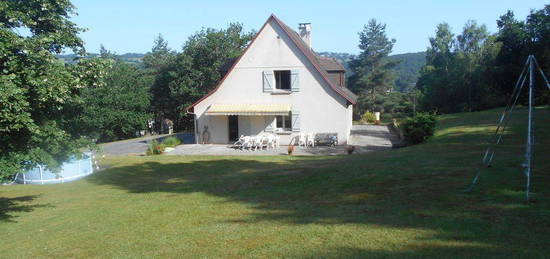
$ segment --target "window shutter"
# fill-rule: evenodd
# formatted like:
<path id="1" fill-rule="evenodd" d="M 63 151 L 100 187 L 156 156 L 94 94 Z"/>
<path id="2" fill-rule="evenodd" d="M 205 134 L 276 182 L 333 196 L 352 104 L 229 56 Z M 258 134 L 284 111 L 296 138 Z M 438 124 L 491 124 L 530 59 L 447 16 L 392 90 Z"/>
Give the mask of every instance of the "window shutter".
<path id="1" fill-rule="evenodd" d="M 291 73 L 291 91 L 294 92 L 298 92 L 300 88 L 299 83 L 299 70 L 292 70 Z"/>
<path id="2" fill-rule="evenodd" d="M 291 115 L 292 117 L 292 131 L 298 132 L 299 130 L 300 132 L 300 115 L 298 111 L 292 111 Z"/>
<path id="3" fill-rule="evenodd" d="M 270 116 L 266 116 L 264 117 L 266 122 L 265 123 L 266 127 L 265 125 L 265 132 L 273 132 L 273 125 L 274 117 Z"/>
<path id="4" fill-rule="evenodd" d="M 273 75 L 273 71 L 263 71 L 263 91 L 266 92 L 271 92 L 273 89 L 273 81 L 274 77 Z"/>

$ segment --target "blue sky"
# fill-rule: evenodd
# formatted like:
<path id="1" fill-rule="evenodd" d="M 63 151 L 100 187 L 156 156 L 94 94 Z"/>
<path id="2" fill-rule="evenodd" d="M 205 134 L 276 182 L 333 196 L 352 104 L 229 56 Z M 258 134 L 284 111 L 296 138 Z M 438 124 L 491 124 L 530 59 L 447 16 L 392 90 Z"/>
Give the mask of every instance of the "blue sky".
<path id="1" fill-rule="evenodd" d="M 428 44 L 428 38 L 433 35 L 437 24 L 443 22 L 448 22 L 455 33 L 459 33 L 465 22 L 472 19 L 486 25 L 491 32 L 496 32 L 496 20 L 509 9 L 513 11 L 519 19 L 524 19 L 531 9 L 541 9 L 548 1 L 540 0 L 434 0 L 399 1 L 395 0 L 331 1 L 286 0 L 270 1 L 229 1 L 123 0 L 72 0 L 79 13 L 71 20 L 89 30 L 81 35 L 89 52 L 98 52 L 100 44 L 120 54 L 128 52 L 144 53 L 150 50 L 155 37 L 161 33 L 168 42 L 170 47 L 179 51 L 188 37 L 203 27 L 222 28 L 231 22 L 242 22 L 246 30 L 254 29 L 258 30 L 272 12 L 288 25 L 294 28 L 301 22 L 312 22 L 312 47 L 317 51 L 326 51 L 358 53 L 358 33 L 371 18 L 387 24 L 387 35 L 397 40 L 394 49 L 394 54 L 410 52 L 424 51 Z"/>

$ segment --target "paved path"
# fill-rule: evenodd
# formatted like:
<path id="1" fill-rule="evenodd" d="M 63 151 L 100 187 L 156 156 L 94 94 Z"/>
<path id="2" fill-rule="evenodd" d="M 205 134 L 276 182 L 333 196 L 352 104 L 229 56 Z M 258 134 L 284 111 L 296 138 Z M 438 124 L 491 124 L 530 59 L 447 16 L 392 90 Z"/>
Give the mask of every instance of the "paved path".
<path id="1" fill-rule="evenodd" d="M 398 143 L 399 143 L 399 138 L 389 130 L 387 126 L 377 125 L 354 125 L 352 128 L 349 144 L 354 145 L 375 147 L 384 148 L 384 147 L 389 148 Z"/>
<path id="2" fill-rule="evenodd" d="M 100 145 L 103 153 L 110 156 L 117 155 L 140 155 L 145 153 L 147 149 L 148 144 L 153 140 L 161 141 L 165 138 L 172 135 L 164 134 L 166 135 L 157 135 L 119 141 L 102 144 Z M 184 143 L 194 143 L 194 138 L 192 134 L 186 133 L 178 133 L 173 135 L 179 138 Z"/>
<path id="3" fill-rule="evenodd" d="M 354 125 L 352 129 L 349 144 L 355 146 L 355 153 L 363 153 L 381 150 L 391 149 L 393 144 L 398 142 L 398 138 L 388 130 L 387 126 L 365 125 Z M 175 134 L 186 144 L 176 147 L 174 151 L 166 153 L 168 155 L 282 155 L 287 154 L 287 146 L 282 146 L 276 149 L 252 151 L 248 150 L 241 150 L 232 148 L 228 145 L 210 144 L 205 145 L 191 144 L 194 140 L 192 134 Z M 111 156 L 116 155 L 143 155 L 147 149 L 148 143 L 154 139 L 160 141 L 169 135 L 158 135 L 156 136 L 146 137 L 103 144 L 102 147 L 104 154 Z M 325 146 L 312 147 L 314 148 L 295 147 L 294 151 L 294 155 L 333 155 L 346 154 L 346 146 L 329 147 Z"/>

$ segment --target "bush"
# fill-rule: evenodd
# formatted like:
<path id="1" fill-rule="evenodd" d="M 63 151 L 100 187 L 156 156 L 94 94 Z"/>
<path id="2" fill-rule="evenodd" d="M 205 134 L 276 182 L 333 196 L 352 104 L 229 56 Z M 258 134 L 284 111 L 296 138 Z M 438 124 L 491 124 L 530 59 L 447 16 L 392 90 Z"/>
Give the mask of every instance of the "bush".
<path id="1" fill-rule="evenodd" d="M 165 147 L 174 147 L 179 145 L 183 143 L 176 137 L 171 136 L 163 140 L 162 145 L 163 143 Z"/>
<path id="2" fill-rule="evenodd" d="M 159 143 L 155 140 L 154 140 L 149 143 L 148 148 L 146 154 L 149 155 L 158 155 L 163 154 L 165 149 L 165 145 L 163 143 Z"/>
<path id="3" fill-rule="evenodd" d="M 400 127 L 406 140 L 408 144 L 417 144 L 423 142 L 431 136 L 433 136 L 436 124 L 437 123 L 435 115 L 426 113 L 419 113 L 414 116 L 408 117 L 401 123 L 399 127 Z"/>
<path id="4" fill-rule="evenodd" d="M 373 113 L 366 111 L 361 117 L 360 121 L 363 123 L 374 123 L 376 121 L 376 117 Z"/>

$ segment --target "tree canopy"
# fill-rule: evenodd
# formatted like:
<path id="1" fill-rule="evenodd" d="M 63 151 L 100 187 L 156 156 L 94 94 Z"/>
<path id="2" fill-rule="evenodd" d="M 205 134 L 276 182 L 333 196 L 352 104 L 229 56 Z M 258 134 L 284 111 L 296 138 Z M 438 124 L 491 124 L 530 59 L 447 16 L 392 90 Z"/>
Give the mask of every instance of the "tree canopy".
<path id="1" fill-rule="evenodd" d="M 187 115 L 185 109 L 215 87 L 222 75 L 219 69 L 225 63 L 240 55 L 255 33 L 243 31 L 242 23 L 231 23 L 226 29 L 203 29 L 191 36 L 184 45 L 181 52 L 176 54 L 167 49 L 165 42 L 161 37 L 157 39 L 151 53 L 144 58 L 146 66 L 156 71 L 157 76 L 152 88 L 154 110 L 157 115 L 165 118 L 169 118 L 175 122 L 177 128 L 192 128 L 192 117 Z"/>
<path id="2" fill-rule="evenodd" d="M 424 110 L 446 113 L 465 111 L 481 110 L 502 105 L 507 101 L 516 81 L 529 54 L 534 54 L 545 71 L 550 65 L 550 45 L 548 39 L 550 35 L 550 5 L 546 5 L 543 9 L 532 11 L 525 21 L 518 21 L 511 10 L 501 16 L 497 23 L 499 29 L 497 33 L 491 35 L 484 25 L 479 25 L 474 21 L 470 21 L 465 24 L 460 35 L 455 36 L 447 23 L 439 24 L 434 37 L 430 38 L 430 46 L 427 51 L 426 64 L 422 69 L 417 86 L 423 93 L 422 106 Z M 548 92 L 541 88 L 536 88 L 537 103 L 547 103 L 550 98 Z"/>
<path id="3" fill-rule="evenodd" d="M 80 101 L 77 97 L 82 88 L 86 86 L 72 67 L 67 66 L 54 55 L 59 53 L 65 48 L 69 48 L 78 53 L 84 53 L 83 43 L 77 34 L 84 31 L 69 20 L 75 9 L 68 0 L 49 1 L 45 0 L 26 0 L 24 1 L 0 1 L 0 144 L 0 177 L 10 176 L 22 168 L 41 163 L 53 169 L 57 168 L 58 163 L 74 153 L 86 143 L 79 134 L 74 134 L 67 128 L 74 115 L 68 112 L 68 107 Z M 30 32 L 27 36 L 18 32 L 24 28 Z"/>

